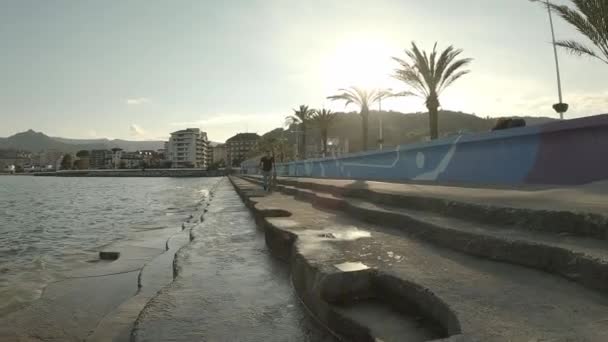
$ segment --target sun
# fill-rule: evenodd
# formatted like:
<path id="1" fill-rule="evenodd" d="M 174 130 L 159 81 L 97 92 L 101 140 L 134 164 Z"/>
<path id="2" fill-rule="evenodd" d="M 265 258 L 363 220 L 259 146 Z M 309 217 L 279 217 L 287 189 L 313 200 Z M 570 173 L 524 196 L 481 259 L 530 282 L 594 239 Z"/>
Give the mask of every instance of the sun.
<path id="1" fill-rule="evenodd" d="M 327 56 L 322 63 L 322 79 L 324 91 L 330 94 L 341 88 L 356 86 L 364 88 L 390 88 L 394 83 L 391 77 L 394 67 L 391 57 L 397 55 L 393 48 L 385 41 L 380 38 L 377 39 L 371 37 L 367 38 L 357 38 L 344 41 L 336 46 L 333 51 L 329 51 Z"/>

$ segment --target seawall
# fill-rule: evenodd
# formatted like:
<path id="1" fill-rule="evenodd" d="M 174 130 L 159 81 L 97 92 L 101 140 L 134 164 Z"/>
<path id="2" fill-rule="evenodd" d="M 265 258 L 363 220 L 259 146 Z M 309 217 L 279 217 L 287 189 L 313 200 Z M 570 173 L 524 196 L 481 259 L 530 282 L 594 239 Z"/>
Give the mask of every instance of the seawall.
<path id="1" fill-rule="evenodd" d="M 608 179 L 608 160 L 604 156 L 608 154 L 608 114 L 499 131 L 455 136 L 430 142 L 406 145 L 379 150 L 321 159 L 313 159 L 277 164 L 277 175 L 284 176 L 392 181 L 403 181 L 472 184 L 512 185 L 527 184 L 566 185 L 583 184 Z M 250 173 L 257 173 L 257 161 L 247 161 L 243 166 Z"/>

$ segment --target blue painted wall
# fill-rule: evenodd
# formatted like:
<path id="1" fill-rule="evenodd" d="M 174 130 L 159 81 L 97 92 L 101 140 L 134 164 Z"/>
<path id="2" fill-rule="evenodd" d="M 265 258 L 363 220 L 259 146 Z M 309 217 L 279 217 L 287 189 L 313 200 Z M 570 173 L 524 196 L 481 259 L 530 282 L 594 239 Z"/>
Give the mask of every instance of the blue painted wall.
<path id="1" fill-rule="evenodd" d="M 427 181 L 486 184 L 581 184 L 608 178 L 608 114 L 547 124 L 486 133 L 457 136 L 426 143 L 399 146 L 389 149 L 342 156 L 277 164 L 277 175 L 305 177 L 388 180 L 393 181 Z M 257 173 L 257 161 L 247 161 L 242 166 L 250 173 Z"/>

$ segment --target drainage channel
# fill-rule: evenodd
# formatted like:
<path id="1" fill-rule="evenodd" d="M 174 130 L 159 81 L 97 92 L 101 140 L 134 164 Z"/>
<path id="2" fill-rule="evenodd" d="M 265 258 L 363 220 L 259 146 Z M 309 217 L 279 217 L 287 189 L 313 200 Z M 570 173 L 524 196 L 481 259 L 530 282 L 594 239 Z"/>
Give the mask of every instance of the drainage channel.
<path id="1" fill-rule="evenodd" d="M 258 230 L 253 218 L 226 178 L 216 190 L 203 222 L 191 230 L 191 242 L 177 253 L 175 264 L 176 279 L 156 295 L 141 313 L 133 331 L 132 341 L 292 341 L 336 341 L 333 337 L 312 320 L 300 303 L 291 284 L 288 265 L 274 258 L 266 248 L 263 231 Z"/>

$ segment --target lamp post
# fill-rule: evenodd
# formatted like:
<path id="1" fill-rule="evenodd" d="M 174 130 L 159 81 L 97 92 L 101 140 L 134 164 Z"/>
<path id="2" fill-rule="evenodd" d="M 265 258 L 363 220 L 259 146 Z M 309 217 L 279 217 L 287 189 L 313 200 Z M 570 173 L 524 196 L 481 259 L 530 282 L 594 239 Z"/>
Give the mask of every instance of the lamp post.
<path id="1" fill-rule="evenodd" d="M 299 148 L 300 150 L 299 141 L 299 133 L 301 133 L 301 131 L 296 128 L 295 129 L 291 129 L 290 132 L 295 134 L 296 141 L 295 152 L 294 157 L 295 155 L 295 160 L 299 160 Z"/>
<path id="2" fill-rule="evenodd" d="M 555 34 L 553 22 L 552 18 L 551 5 L 550 0 L 546 0 L 546 4 L 548 12 L 549 19 L 552 37 L 552 42 L 554 53 L 556 71 L 558 92 L 559 103 L 553 105 L 553 109 L 560 115 L 560 119 L 563 120 L 564 114 L 568 109 L 568 104 L 563 103 L 563 99 L 562 92 L 560 71 L 559 67 L 559 63 L 555 39 Z"/>
<path id="3" fill-rule="evenodd" d="M 395 96 L 392 92 L 392 88 L 387 88 L 382 90 L 383 93 L 379 96 L 378 100 L 379 106 L 379 137 L 378 141 L 379 145 L 379 149 L 382 150 L 383 148 L 383 143 L 384 141 L 383 136 L 383 132 L 382 111 L 382 99 L 390 97 Z"/>
<path id="4" fill-rule="evenodd" d="M 383 148 L 383 132 L 382 113 L 382 108 L 381 104 L 382 102 L 382 98 L 379 98 L 379 137 L 378 141 L 379 145 L 379 149 L 382 150 Z"/>

